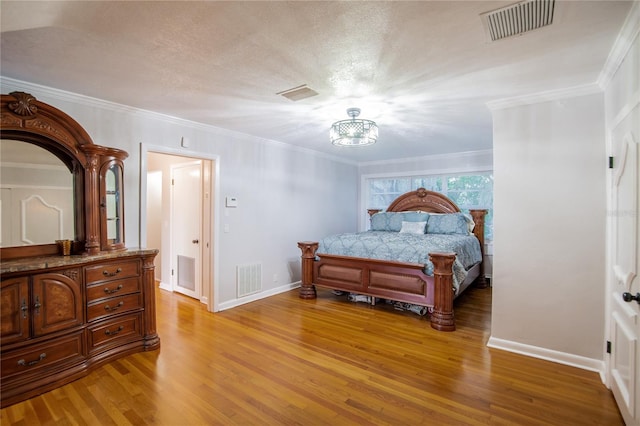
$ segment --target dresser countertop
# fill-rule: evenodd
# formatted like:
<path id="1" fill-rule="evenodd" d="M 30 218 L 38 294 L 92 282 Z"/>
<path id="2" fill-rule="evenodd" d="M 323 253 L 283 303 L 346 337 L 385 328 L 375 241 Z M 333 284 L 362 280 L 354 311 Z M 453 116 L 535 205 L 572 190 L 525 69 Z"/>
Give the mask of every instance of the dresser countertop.
<path id="1" fill-rule="evenodd" d="M 158 249 L 141 249 L 133 248 L 128 250 L 101 253 L 94 255 L 47 256 L 31 257 L 7 260 L 0 261 L 0 275 L 19 272 L 25 272 L 80 265 L 106 260 L 136 256 L 141 256 L 154 255 L 158 253 Z"/>

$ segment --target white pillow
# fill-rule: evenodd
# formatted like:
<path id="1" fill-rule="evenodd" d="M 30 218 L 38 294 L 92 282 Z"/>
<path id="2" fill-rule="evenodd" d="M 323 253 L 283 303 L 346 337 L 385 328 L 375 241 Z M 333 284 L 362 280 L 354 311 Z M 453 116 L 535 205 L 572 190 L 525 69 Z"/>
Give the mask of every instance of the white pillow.
<path id="1" fill-rule="evenodd" d="M 423 222 L 412 222 L 402 221 L 402 226 L 400 232 L 401 233 L 424 234 L 427 221 Z"/>

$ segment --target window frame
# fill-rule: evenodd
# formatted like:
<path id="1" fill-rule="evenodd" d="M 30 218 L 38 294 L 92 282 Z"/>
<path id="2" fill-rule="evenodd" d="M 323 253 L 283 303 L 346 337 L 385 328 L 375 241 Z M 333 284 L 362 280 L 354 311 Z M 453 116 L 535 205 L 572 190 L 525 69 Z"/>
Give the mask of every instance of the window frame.
<path id="1" fill-rule="evenodd" d="M 422 171 L 400 172 L 379 173 L 365 174 L 361 175 L 359 193 L 359 199 L 360 211 L 358 223 L 360 231 L 368 230 L 370 221 L 367 209 L 375 207 L 367 205 L 370 197 L 369 188 L 370 188 L 369 181 L 376 179 L 409 179 L 412 187 L 414 179 L 421 178 L 442 178 L 442 193 L 446 196 L 447 184 L 447 178 L 457 176 L 491 174 L 493 178 L 493 168 L 485 168 L 453 169 Z M 493 239 L 486 238 L 485 243 L 486 246 L 491 246 Z M 461 208 L 469 208 L 462 205 Z M 413 188 L 409 190 L 414 190 L 418 188 Z"/>

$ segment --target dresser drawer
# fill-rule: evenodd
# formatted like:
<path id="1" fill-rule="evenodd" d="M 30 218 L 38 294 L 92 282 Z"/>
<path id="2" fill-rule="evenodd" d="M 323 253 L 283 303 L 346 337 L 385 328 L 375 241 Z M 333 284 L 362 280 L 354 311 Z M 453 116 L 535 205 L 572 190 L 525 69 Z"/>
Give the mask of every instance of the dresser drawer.
<path id="1" fill-rule="evenodd" d="M 1 363 L 1 374 L 3 381 L 14 374 L 26 374 L 32 371 L 36 371 L 44 367 L 70 362 L 79 362 L 84 359 L 83 342 L 83 332 L 81 331 L 71 335 L 58 338 L 42 344 L 31 345 L 27 348 L 8 352 L 2 354 Z"/>
<path id="2" fill-rule="evenodd" d="M 88 267 L 85 270 L 85 282 L 87 286 L 89 286 L 100 282 L 126 278 L 131 277 L 136 277 L 140 275 L 140 262 L 136 261 L 129 261 L 127 262 L 116 262 L 100 264 Z"/>
<path id="3" fill-rule="evenodd" d="M 88 346 L 89 352 L 93 352 L 130 341 L 135 341 L 142 337 L 141 324 L 141 313 L 131 314 L 132 315 L 123 316 L 101 322 L 88 328 Z"/>
<path id="4" fill-rule="evenodd" d="M 116 314 L 142 308 L 142 297 L 140 293 L 135 294 L 120 296 L 102 300 L 103 301 L 88 306 L 87 311 L 87 317 L 89 322 Z"/>
<path id="5" fill-rule="evenodd" d="M 87 303 L 91 303 L 100 299 L 140 292 L 140 281 L 138 277 L 134 277 L 120 280 L 107 281 L 95 284 L 87 288 Z"/>

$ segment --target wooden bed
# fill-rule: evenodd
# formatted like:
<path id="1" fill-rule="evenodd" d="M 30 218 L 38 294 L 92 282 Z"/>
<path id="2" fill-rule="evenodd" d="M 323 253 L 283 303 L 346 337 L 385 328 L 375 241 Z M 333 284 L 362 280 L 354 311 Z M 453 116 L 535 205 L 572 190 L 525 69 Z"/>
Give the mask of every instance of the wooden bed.
<path id="1" fill-rule="evenodd" d="M 299 296 L 303 299 L 316 299 L 316 286 L 372 296 L 391 300 L 430 307 L 430 326 L 439 331 L 455 331 L 455 323 L 453 304 L 454 297 L 462 293 L 474 280 L 478 287 L 486 287 L 483 261 L 471 268 L 464 282 L 460 284 L 459 291 L 454 295 L 452 266 L 456 257 L 455 253 L 429 253 L 429 257 L 434 266 L 434 276 L 428 276 L 423 271 L 424 265 L 419 263 L 410 263 L 315 253 L 320 243 L 309 241 L 297 243 L 302 252 L 302 281 Z M 400 195 L 385 211 L 390 212 L 419 211 L 434 213 L 453 213 L 460 212 L 459 207 L 450 199 L 439 193 L 422 188 Z M 475 224 L 473 232 L 480 242 L 481 251 L 484 249 L 484 220 L 487 210 L 469 210 Z M 368 210 L 370 217 L 381 210 Z"/>

